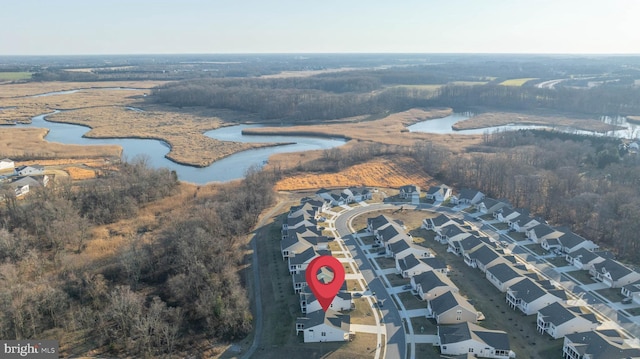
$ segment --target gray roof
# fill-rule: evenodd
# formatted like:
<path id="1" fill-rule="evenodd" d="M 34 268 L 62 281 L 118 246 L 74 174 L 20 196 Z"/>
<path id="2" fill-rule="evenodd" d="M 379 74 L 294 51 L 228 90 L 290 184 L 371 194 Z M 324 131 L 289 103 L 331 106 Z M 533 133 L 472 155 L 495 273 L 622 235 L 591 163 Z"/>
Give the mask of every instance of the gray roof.
<path id="1" fill-rule="evenodd" d="M 457 225 L 455 224 L 451 224 L 441 228 L 440 232 L 442 236 L 452 237 L 462 233 L 467 233 Z"/>
<path id="2" fill-rule="evenodd" d="M 465 251 L 469 251 L 474 248 L 484 244 L 485 242 L 480 239 L 482 238 L 475 236 L 469 236 L 460 241 L 460 245 Z"/>
<path id="3" fill-rule="evenodd" d="M 524 279 L 510 286 L 509 288 L 513 293 L 516 298 L 520 299 L 526 303 L 530 303 L 542 297 L 547 294 L 551 294 L 561 299 L 567 299 L 565 291 L 553 289 L 549 291 L 542 288 L 539 284 L 528 278 L 524 278 Z"/>
<path id="4" fill-rule="evenodd" d="M 457 287 L 451 280 L 448 276 L 439 272 L 431 271 L 427 271 L 413 277 L 416 285 L 420 285 L 425 293 L 437 287 L 447 286 L 457 288 Z"/>
<path id="5" fill-rule="evenodd" d="M 466 188 L 465 188 L 461 190 L 458 196 L 458 199 L 464 199 L 471 200 L 478 194 L 482 194 L 480 191 L 472 189 Z"/>
<path id="6" fill-rule="evenodd" d="M 495 276 L 500 282 L 504 283 L 512 279 L 523 276 L 516 271 L 509 265 L 505 263 L 500 263 L 490 267 L 487 271 Z"/>
<path id="7" fill-rule="evenodd" d="M 509 204 L 492 198 L 485 197 L 482 201 L 486 208 L 488 210 L 494 207 L 497 207 L 493 210 L 496 210 L 500 208 L 505 206 L 509 206 Z"/>
<path id="8" fill-rule="evenodd" d="M 535 232 L 537 238 L 539 239 L 552 233 L 556 232 L 556 230 L 550 226 L 546 224 L 541 223 L 530 228 L 529 230 L 534 231 L 534 234 Z"/>
<path id="9" fill-rule="evenodd" d="M 324 255 L 331 255 L 331 251 L 327 250 L 320 250 L 316 251 L 313 247 L 309 247 L 309 248 L 293 257 L 289 257 L 289 264 L 302 264 L 307 262 L 317 256 Z"/>
<path id="10" fill-rule="evenodd" d="M 510 350 L 508 334 L 506 332 L 498 330 L 489 330 L 472 323 L 465 322 L 459 324 L 438 326 L 438 332 L 441 344 L 446 344 L 457 343 L 472 339 L 481 342 L 483 342 L 494 349 L 508 351 Z"/>
<path id="11" fill-rule="evenodd" d="M 383 241 L 388 241 L 398 236 L 406 236 L 401 228 L 399 228 L 395 225 L 389 225 L 384 228 L 378 231 L 378 235 L 380 235 L 381 236 Z"/>
<path id="12" fill-rule="evenodd" d="M 640 281 L 636 281 L 636 282 L 629 284 L 623 287 L 626 289 L 626 290 L 632 293 L 640 292 Z"/>
<path id="13" fill-rule="evenodd" d="M 441 214 L 436 217 L 430 219 L 434 226 L 438 227 L 450 221 L 451 219 L 447 216 L 445 214 Z"/>
<path id="14" fill-rule="evenodd" d="M 587 241 L 584 238 L 572 232 L 566 232 L 558 238 L 559 242 L 561 243 L 563 247 L 569 248 L 573 248 L 576 246 L 581 244 L 581 243 Z"/>
<path id="15" fill-rule="evenodd" d="M 590 251 L 585 248 L 580 248 L 568 254 L 572 258 L 576 259 L 580 256 L 580 261 L 584 264 L 588 263 L 599 257 L 606 259 L 606 258 L 613 259 L 613 253 L 606 251 Z"/>
<path id="16" fill-rule="evenodd" d="M 450 189 L 451 188 L 443 184 L 442 184 L 438 186 L 433 186 L 428 189 L 427 194 L 432 195 L 436 194 L 436 193 L 440 192 L 443 194 L 448 189 Z"/>
<path id="17" fill-rule="evenodd" d="M 399 253 L 409 248 L 410 248 L 410 244 L 408 243 L 406 239 L 404 239 L 390 244 L 389 246 L 392 253 Z"/>
<path id="18" fill-rule="evenodd" d="M 12 187 L 14 188 L 21 187 L 27 185 L 31 186 L 32 187 L 40 187 L 43 185 L 39 181 L 34 178 L 30 176 L 26 176 L 19 179 L 8 184 Z"/>
<path id="19" fill-rule="evenodd" d="M 456 293 L 450 290 L 443 294 L 434 298 L 429 301 L 429 304 L 433 312 L 437 314 L 441 314 L 446 312 L 452 309 L 457 307 L 461 307 L 471 312 L 477 312 L 473 305 L 470 304 L 467 299 Z M 425 291 L 423 287 L 423 292 Z"/>
<path id="20" fill-rule="evenodd" d="M 640 358 L 640 349 L 636 348 L 632 348 L 627 345 L 619 343 L 611 339 L 618 339 L 619 337 L 610 338 L 605 331 L 592 331 L 570 334 L 564 337 L 571 342 L 582 358 L 589 354 L 591 359 L 612 359 L 635 358 Z"/>
<path id="21" fill-rule="evenodd" d="M 309 313 L 308 312 L 306 317 L 297 318 L 296 324 L 303 324 L 305 329 L 312 328 L 323 323 L 330 326 L 343 331 L 349 332 L 350 326 L 350 315 L 341 314 L 338 312 L 330 309 L 326 311 L 320 310 Z"/>
<path id="22" fill-rule="evenodd" d="M 551 323 L 558 326 L 571 320 L 575 318 L 581 317 L 592 322 L 593 323 L 597 323 L 597 319 L 593 313 L 583 313 L 580 307 L 568 307 L 564 305 L 559 302 L 554 302 L 543 308 L 539 310 L 539 314 L 543 317 L 545 322 Z"/>
<path id="23" fill-rule="evenodd" d="M 475 259 L 475 261 L 485 265 L 491 262 L 500 256 L 499 254 L 487 245 L 486 244 L 481 246 L 477 249 L 469 254 L 470 259 Z"/>
<path id="24" fill-rule="evenodd" d="M 404 185 L 406 186 L 401 186 L 399 189 L 404 192 L 407 193 L 411 193 L 415 191 L 418 192 L 420 192 L 420 187 L 416 185 Z"/>
<path id="25" fill-rule="evenodd" d="M 375 230 L 389 223 L 393 223 L 393 220 L 385 215 L 379 215 L 379 216 L 367 219 L 367 225 L 372 227 L 371 228 Z"/>
<path id="26" fill-rule="evenodd" d="M 592 264 L 596 271 L 603 274 L 603 269 L 608 272 L 609 272 L 611 276 L 614 281 L 620 279 L 633 272 L 632 270 L 624 266 L 620 263 L 614 260 L 610 259 L 606 259 L 599 263 Z"/>

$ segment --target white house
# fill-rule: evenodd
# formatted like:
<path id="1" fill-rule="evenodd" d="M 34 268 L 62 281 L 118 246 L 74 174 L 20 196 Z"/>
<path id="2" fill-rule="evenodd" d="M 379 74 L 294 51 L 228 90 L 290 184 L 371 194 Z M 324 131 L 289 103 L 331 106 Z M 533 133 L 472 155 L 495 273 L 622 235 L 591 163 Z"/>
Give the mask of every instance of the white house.
<path id="1" fill-rule="evenodd" d="M 413 290 L 417 293 L 421 300 L 430 300 L 449 292 L 457 293 L 459 290 L 456 285 L 452 282 L 450 278 L 441 272 L 429 271 L 430 272 L 425 272 L 412 277 L 410 282 Z"/>
<path id="2" fill-rule="evenodd" d="M 486 197 L 482 192 L 475 190 L 466 188 L 468 189 L 462 189 L 458 195 L 451 197 L 451 202 L 458 205 L 465 204 L 476 205 Z"/>
<path id="3" fill-rule="evenodd" d="M 447 199 L 451 196 L 452 192 L 451 188 L 443 184 L 442 184 L 438 186 L 434 186 L 430 187 L 425 196 L 428 200 L 440 201 L 441 202 L 446 200 Z"/>
<path id="4" fill-rule="evenodd" d="M 397 260 L 405 257 L 409 255 L 413 255 L 419 258 L 424 258 L 433 257 L 431 250 L 422 246 L 413 243 L 412 239 L 405 237 L 398 240 L 387 242 L 385 247 L 387 256 L 392 257 Z"/>
<path id="5" fill-rule="evenodd" d="M 505 263 L 506 261 L 502 258 L 501 254 L 492 248 L 486 245 L 480 247 L 474 251 L 470 253 L 466 253 L 463 255 L 466 264 L 472 267 L 480 269 L 484 274 L 487 269 L 498 263 Z"/>
<path id="6" fill-rule="evenodd" d="M 0 160 L 0 171 L 14 171 L 15 167 L 15 164 L 13 160 L 6 158 Z"/>
<path id="7" fill-rule="evenodd" d="M 441 260 L 435 257 L 420 258 L 412 253 L 404 257 L 395 259 L 397 272 L 405 278 L 409 278 L 422 273 L 430 271 L 437 271 L 446 274 L 448 270 L 446 264 Z"/>
<path id="8" fill-rule="evenodd" d="M 283 259 L 287 259 L 291 256 L 294 256 L 303 252 L 310 247 L 312 247 L 317 250 L 328 250 L 328 237 L 324 236 L 310 235 L 306 236 L 303 234 L 294 232 L 296 235 L 291 235 L 281 241 L 281 251 Z"/>
<path id="9" fill-rule="evenodd" d="M 640 281 L 639 281 L 626 285 L 621 288 L 621 294 L 630 299 L 637 304 L 640 304 Z"/>
<path id="10" fill-rule="evenodd" d="M 465 355 L 473 357 L 506 359 L 515 357 L 515 353 L 510 350 L 509 337 L 507 333 L 503 331 L 486 329 L 475 324 L 469 322 L 452 325 L 439 325 L 437 331 L 441 355 Z"/>
<path id="11" fill-rule="evenodd" d="M 544 239 L 553 238 L 557 238 L 563 234 L 563 232 L 558 231 L 552 227 L 546 224 L 542 224 L 542 223 L 529 228 L 525 231 L 527 238 L 536 243 L 540 243 Z"/>
<path id="12" fill-rule="evenodd" d="M 310 247 L 300 253 L 297 253 L 293 256 L 290 255 L 287 259 L 288 260 L 289 270 L 290 274 L 298 273 L 306 269 L 309 264 L 315 257 L 323 255 L 331 255 L 331 251 L 327 250 L 320 250 L 316 251 L 314 247 Z"/>
<path id="13" fill-rule="evenodd" d="M 567 300 L 566 292 L 556 289 L 551 286 L 547 286 L 547 288 L 543 288 L 537 283 L 527 277 L 523 277 L 523 279 L 508 287 L 506 295 L 506 301 L 512 309 L 518 309 L 526 315 L 531 315 L 536 313 L 542 308 L 552 303 Z"/>
<path id="14" fill-rule="evenodd" d="M 312 294 L 307 286 L 299 295 L 300 305 L 302 313 L 309 313 L 317 311 L 322 310 L 322 306 L 313 293 Z M 329 309 L 336 311 L 345 311 L 353 309 L 354 306 L 351 293 L 343 291 L 339 291 L 333 300 L 329 307 Z"/>
<path id="15" fill-rule="evenodd" d="M 20 166 L 15 168 L 15 171 L 18 177 L 19 176 L 40 175 L 44 173 L 44 166 L 38 165 L 33 165 L 29 166 Z"/>
<path id="16" fill-rule="evenodd" d="M 581 248 L 566 254 L 565 258 L 569 264 L 579 269 L 585 270 L 589 270 L 590 266 L 595 263 L 601 262 L 608 258 L 613 260 L 613 254 L 607 251 L 599 251 L 597 252 L 588 250 L 584 248 Z"/>
<path id="17" fill-rule="evenodd" d="M 464 225 L 464 220 L 456 218 L 451 218 L 445 214 L 441 214 L 432 218 L 428 218 L 424 219 L 422 223 L 421 228 L 438 232 L 438 230 L 448 225 Z"/>
<path id="18" fill-rule="evenodd" d="M 512 268 L 512 266 L 506 263 L 499 263 L 487 269 L 485 273 L 486 278 L 499 290 L 502 292 L 506 292 L 509 287 L 517 282 L 523 278 L 521 273 Z"/>
<path id="19" fill-rule="evenodd" d="M 614 288 L 620 288 L 624 286 L 635 282 L 640 281 L 640 274 L 634 271 L 614 260 L 610 259 L 605 259 L 605 260 L 591 265 L 589 272 L 591 275 L 609 287 Z"/>
<path id="20" fill-rule="evenodd" d="M 455 324 L 463 322 L 477 322 L 481 315 L 469 301 L 458 293 L 458 291 L 449 291 L 428 300 L 427 309 L 428 314 L 427 315 L 428 318 L 434 318 L 438 324 Z"/>
<path id="21" fill-rule="evenodd" d="M 420 187 L 416 185 L 406 185 L 399 188 L 399 197 L 405 199 L 411 199 L 416 196 L 419 197 L 420 195 Z"/>
<path id="22" fill-rule="evenodd" d="M 315 342 L 337 342 L 348 341 L 350 337 L 350 316 L 329 309 L 326 313 L 322 310 L 307 313 L 306 317 L 297 318 L 296 323 L 296 334 L 303 333 L 304 343 Z"/>
<path id="23" fill-rule="evenodd" d="M 505 201 L 501 201 L 491 198 L 485 198 L 476 205 L 476 207 L 478 212 L 485 214 L 492 214 L 506 206 L 510 206 L 510 204 Z"/>
<path id="24" fill-rule="evenodd" d="M 568 334 L 564 337 L 563 350 L 563 358 L 576 359 L 602 359 L 625 358 L 640 358 L 640 349 L 635 347 L 631 347 L 620 333 L 614 330 L 597 330 L 595 331 L 590 331 Z"/>
<path id="25" fill-rule="evenodd" d="M 541 333 L 546 333 L 555 339 L 561 338 L 568 334 L 592 331 L 596 329 L 600 324 L 594 314 L 578 306 L 569 306 L 565 305 L 560 302 L 555 302 L 539 310 L 537 316 L 537 330 Z"/>
<path id="26" fill-rule="evenodd" d="M 582 237 L 572 232 L 567 228 L 563 235 L 557 238 L 561 245 L 561 249 L 563 253 L 570 253 L 582 248 L 592 251 L 596 250 L 600 247 L 593 242 Z"/>

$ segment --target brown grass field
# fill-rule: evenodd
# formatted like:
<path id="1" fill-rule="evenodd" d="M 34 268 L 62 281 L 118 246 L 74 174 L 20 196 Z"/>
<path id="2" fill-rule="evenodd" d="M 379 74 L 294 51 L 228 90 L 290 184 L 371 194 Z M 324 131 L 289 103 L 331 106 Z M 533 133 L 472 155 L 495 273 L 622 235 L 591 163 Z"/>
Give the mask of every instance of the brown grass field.
<path id="1" fill-rule="evenodd" d="M 39 159 L 69 159 L 78 158 L 85 159 L 89 157 L 97 158 L 102 157 L 120 157 L 122 151 L 120 147 L 115 145 L 94 145 L 90 146 L 70 145 L 45 141 L 44 137 L 47 131 L 46 129 L 32 128 L 10 128 L 3 128 L 0 132 L 0 151 L 2 157 L 17 158 L 23 158 L 28 157 L 38 159 L 37 163 L 44 163 Z"/>
<path id="2" fill-rule="evenodd" d="M 398 187 L 410 183 L 414 183 L 426 187 L 435 182 L 430 175 L 419 169 L 420 167 L 414 160 L 406 157 L 395 157 L 393 158 L 377 158 L 366 163 L 355 165 L 337 173 L 330 173 L 318 174 L 314 173 L 297 175 L 285 178 L 279 181 L 275 186 L 276 190 L 285 191 L 289 191 L 309 189 L 345 187 L 354 186 L 383 187 Z"/>
<path id="3" fill-rule="evenodd" d="M 624 129 L 621 127 L 613 126 L 594 119 L 579 118 L 575 118 L 559 115 L 539 115 L 516 113 L 498 112 L 500 113 L 483 113 L 466 120 L 458 122 L 452 126 L 456 130 L 462 130 L 483 128 L 493 126 L 499 126 L 512 124 L 525 125 L 540 125 L 552 127 L 569 127 L 587 131 L 604 132 L 616 129 Z"/>

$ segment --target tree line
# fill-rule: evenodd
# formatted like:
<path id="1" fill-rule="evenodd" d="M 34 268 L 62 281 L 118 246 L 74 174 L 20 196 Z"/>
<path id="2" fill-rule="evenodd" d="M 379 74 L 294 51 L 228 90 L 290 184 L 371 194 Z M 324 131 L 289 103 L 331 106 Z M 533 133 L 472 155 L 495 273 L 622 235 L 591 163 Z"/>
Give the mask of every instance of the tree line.
<path id="1" fill-rule="evenodd" d="M 140 223 L 135 233 L 113 234 L 124 237 L 123 244 L 113 256 L 70 269 L 63 263 L 77 253 L 82 253 L 92 239 L 93 227 L 104 224 L 115 224 L 122 219 L 134 218 L 141 207 L 175 193 L 177 184 L 175 174 L 167 170 L 149 168 L 145 160 L 136 160 L 83 185 L 63 185 L 41 189 L 21 201 L 6 197 L 0 212 L 0 309 L 0 337 L 8 339 L 43 338 L 71 338 L 79 336 L 93 348 L 114 356 L 151 357 L 173 357 L 200 351 L 192 345 L 200 340 L 234 340 L 246 336 L 253 326 L 246 290 L 238 269 L 247 263 L 243 253 L 246 246 L 245 238 L 257 220 L 259 213 L 273 202 L 274 174 L 251 169 L 243 182 L 222 185 L 215 191 L 198 196 L 199 188 L 193 196 L 176 203 L 168 213 L 159 212 L 155 227 Z"/>

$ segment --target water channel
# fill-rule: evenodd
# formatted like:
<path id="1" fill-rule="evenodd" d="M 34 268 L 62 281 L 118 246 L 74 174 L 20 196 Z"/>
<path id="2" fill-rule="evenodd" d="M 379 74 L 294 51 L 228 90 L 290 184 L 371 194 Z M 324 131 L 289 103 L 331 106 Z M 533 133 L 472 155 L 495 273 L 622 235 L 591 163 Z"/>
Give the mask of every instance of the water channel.
<path id="1" fill-rule="evenodd" d="M 164 157 L 170 150 L 169 145 L 162 141 L 147 139 L 98 139 L 82 137 L 90 129 L 84 126 L 46 121 L 45 117 L 59 111 L 50 113 L 32 117 L 32 124 L 19 124 L 20 127 L 36 127 L 50 129 L 45 140 L 53 142 L 84 145 L 105 144 L 118 145 L 123 148 L 123 158 L 130 159 L 142 154 L 146 156 L 153 167 L 165 167 L 176 172 L 180 180 L 198 184 L 213 182 L 224 182 L 241 178 L 251 166 L 264 164 L 270 156 L 277 153 L 294 152 L 332 148 L 343 145 L 346 140 L 315 137 L 293 136 L 267 136 L 243 135 L 241 130 L 262 125 L 236 125 L 208 131 L 203 135 L 223 141 L 272 143 L 294 143 L 292 144 L 256 149 L 240 152 L 218 161 L 209 166 L 201 168 L 177 164 Z M 475 134 L 505 130 L 548 128 L 548 126 L 518 125 L 497 126 L 486 128 L 454 131 L 451 126 L 457 122 L 470 118 L 474 114 L 464 113 L 453 113 L 452 115 L 439 119 L 422 121 L 408 127 L 409 131 L 416 132 L 438 133 Z M 605 135 L 628 138 L 634 138 L 640 132 L 640 125 L 628 123 L 624 117 L 610 117 L 604 116 L 599 119 L 607 123 L 624 126 L 626 130 L 611 131 Z M 31 97 L 38 97 L 73 93 L 80 90 L 69 90 L 32 95 Z M 598 134 L 590 131 L 568 130 L 570 132 L 589 134 Z M 143 112 L 145 110 L 127 106 L 127 110 Z M 131 88 L 105 88 L 109 90 L 127 90 Z"/>
<path id="2" fill-rule="evenodd" d="M 260 126 L 258 125 L 243 125 L 231 126 L 205 132 L 206 136 L 220 140 L 240 142 L 285 143 L 295 142 L 294 144 L 255 149 L 240 152 L 218 161 L 209 166 L 201 168 L 178 164 L 169 160 L 164 156 L 171 150 L 168 144 L 161 141 L 149 139 L 99 139 L 82 137 L 90 129 L 84 126 L 46 121 L 44 117 L 60 111 L 50 113 L 32 117 L 32 124 L 16 125 L 20 127 L 31 127 L 46 128 L 50 130 L 45 138 L 47 141 L 68 144 L 90 145 L 99 144 L 107 144 L 118 145 L 123 148 L 123 157 L 130 159 L 140 155 L 146 155 L 151 166 L 158 167 L 164 167 L 177 172 L 179 180 L 199 184 L 211 182 L 224 182 L 241 178 L 252 165 L 260 165 L 266 162 L 270 156 L 277 153 L 294 152 L 333 148 L 344 144 L 346 140 L 296 136 L 252 136 L 242 135 L 242 129 Z"/>

